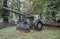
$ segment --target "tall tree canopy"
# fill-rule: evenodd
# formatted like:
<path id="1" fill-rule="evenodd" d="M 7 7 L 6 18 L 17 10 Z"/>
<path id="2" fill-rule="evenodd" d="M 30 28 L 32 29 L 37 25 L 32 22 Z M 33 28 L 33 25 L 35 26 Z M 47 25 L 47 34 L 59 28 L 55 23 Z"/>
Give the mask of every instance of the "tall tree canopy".
<path id="1" fill-rule="evenodd" d="M 8 8 L 11 8 L 9 9 L 15 10 L 20 12 L 21 11 L 23 13 L 31 14 L 29 13 L 34 14 L 39 14 L 41 16 L 47 18 L 45 19 L 49 19 L 56 18 L 56 16 L 60 17 L 60 0 L 8 0 L 7 3 Z M 0 0 L 0 13 L 1 14 L 1 13 L 4 14 L 2 11 L 3 11 L 2 8 L 3 4 L 2 4 L 4 0 Z M 14 16 L 19 16 L 20 18 L 20 15 L 16 15 Z M 8 13 L 10 14 L 9 11 Z M 5 0 L 5 1 L 6 1 L 7 0 Z M 12 13 L 11 12 L 11 14 L 12 14 Z M 4 15 L 4 17 L 5 17 L 5 16 Z M 1 15 L 0 15 L 0 16 L 1 16 Z"/>

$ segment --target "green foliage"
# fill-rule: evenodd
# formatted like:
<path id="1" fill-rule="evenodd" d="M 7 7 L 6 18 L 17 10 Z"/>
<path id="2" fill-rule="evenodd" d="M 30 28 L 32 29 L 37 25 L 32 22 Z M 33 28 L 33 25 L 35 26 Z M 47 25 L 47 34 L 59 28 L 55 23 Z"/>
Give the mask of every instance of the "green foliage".
<path id="1" fill-rule="evenodd" d="M 60 0 L 46 0 L 45 3 L 44 10 L 43 11 L 45 14 L 47 18 L 47 19 L 51 19 L 56 17 L 56 14 L 59 14 L 60 8 Z"/>
<path id="2" fill-rule="evenodd" d="M 34 6 L 33 7 L 33 13 L 35 13 L 36 15 L 36 13 L 41 15 L 43 11 L 44 0 L 36 0 L 38 1 L 33 1 Z"/>
<path id="3" fill-rule="evenodd" d="M 56 18 L 56 16 L 60 17 L 60 0 L 27 0 L 20 2 L 22 1 L 18 2 L 17 0 L 7 0 L 9 1 L 8 6 L 9 8 L 19 11 L 19 10 L 26 13 L 39 14 L 43 17 L 46 17 L 44 18 L 48 19 Z M 2 13 L 3 15 L 2 11 L 3 13 L 2 6 L 2 1 L 4 0 L 0 0 L 0 14 Z M 20 4 L 19 5 L 19 3 L 20 3 Z M 0 16 L 1 16 L 2 15 L 0 15 Z M 17 14 L 17 16 L 18 16 L 18 15 Z"/>
<path id="4" fill-rule="evenodd" d="M 0 18 L 2 13 L 3 13 L 3 9 L 2 11 L 3 3 L 2 5 L 3 0 L 0 0 Z"/>

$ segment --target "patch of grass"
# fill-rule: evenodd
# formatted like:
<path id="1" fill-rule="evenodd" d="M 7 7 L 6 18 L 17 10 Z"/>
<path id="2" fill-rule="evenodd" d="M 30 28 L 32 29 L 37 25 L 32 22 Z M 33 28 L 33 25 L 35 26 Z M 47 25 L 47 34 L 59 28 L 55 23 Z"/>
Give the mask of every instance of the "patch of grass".
<path id="1" fill-rule="evenodd" d="M 59 29 L 55 29 L 47 30 L 47 29 L 39 32 L 39 31 L 30 30 L 32 31 L 26 35 L 20 35 L 16 33 L 16 26 L 12 26 L 14 27 L 10 27 L 0 30 L 0 39 L 60 39 L 60 30 Z"/>

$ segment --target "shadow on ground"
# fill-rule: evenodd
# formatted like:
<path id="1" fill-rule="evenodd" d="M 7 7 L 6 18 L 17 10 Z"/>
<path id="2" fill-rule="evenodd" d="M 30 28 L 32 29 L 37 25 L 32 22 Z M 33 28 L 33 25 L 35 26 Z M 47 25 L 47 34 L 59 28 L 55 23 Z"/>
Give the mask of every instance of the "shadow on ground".
<path id="1" fill-rule="evenodd" d="M 0 29 L 3 29 L 8 27 L 17 26 L 16 24 L 8 23 L 0 23 Z"/>

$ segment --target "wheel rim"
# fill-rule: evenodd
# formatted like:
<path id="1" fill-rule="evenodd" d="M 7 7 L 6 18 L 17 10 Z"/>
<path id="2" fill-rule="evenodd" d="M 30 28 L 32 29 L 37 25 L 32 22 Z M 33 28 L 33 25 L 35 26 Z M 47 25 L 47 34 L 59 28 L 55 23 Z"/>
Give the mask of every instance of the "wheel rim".
<path id="1" fill-rule="evenodd" d="M 38 25 L 39 30 L 40 29 L 41 29 L 42 24 L 40 22 Z"/>

